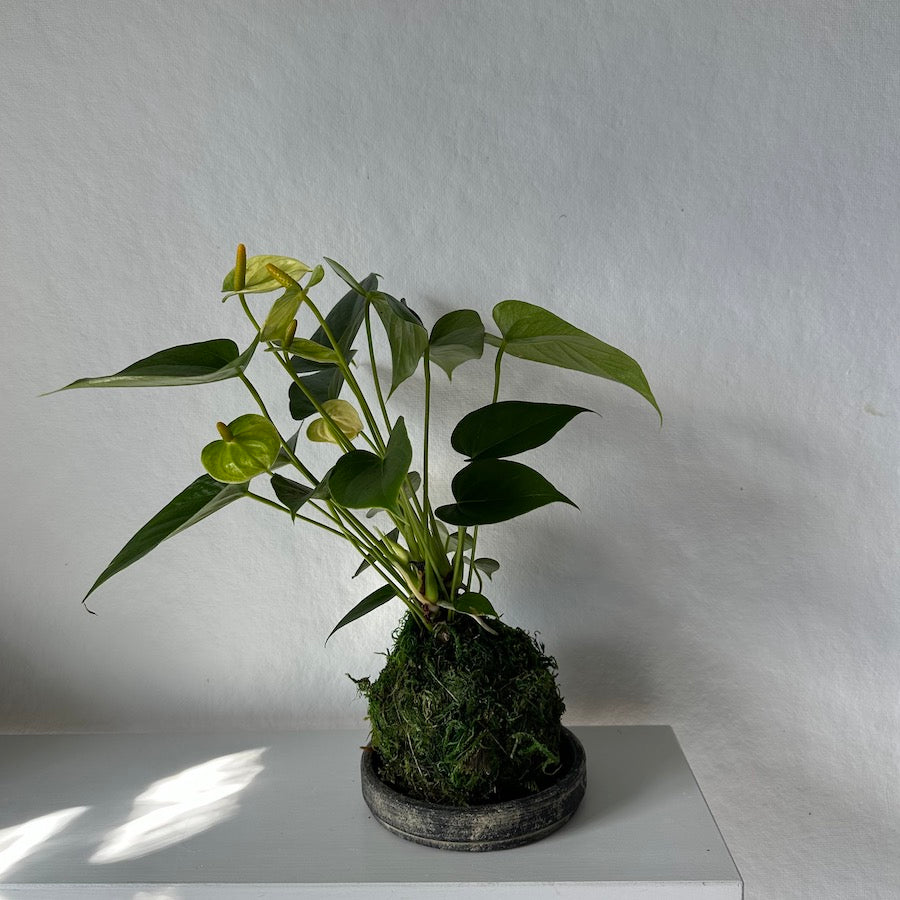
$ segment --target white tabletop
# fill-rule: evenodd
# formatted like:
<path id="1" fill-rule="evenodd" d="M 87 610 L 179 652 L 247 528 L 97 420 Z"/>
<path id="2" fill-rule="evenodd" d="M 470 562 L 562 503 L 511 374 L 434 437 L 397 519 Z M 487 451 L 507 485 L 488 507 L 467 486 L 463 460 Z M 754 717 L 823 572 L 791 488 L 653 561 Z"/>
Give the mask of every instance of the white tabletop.
<path id="1" fill-rule="evenodd" d="M 665 726 L 573 727 L 584 744 L 588 761 L 588 790 L 579 812 L 561 831 L 531 846 L 492 853 L 458 853 L 421 847 L 393 836 L 373 820 L 361 797 L 358 768 L 363 731 L 313 731 L 300 733 L 188 735 L 0 735 L 0 898 L 127 898 L 131 900 L 197 900 L 201 898 L 404 897 L 561 897 L 733 900 L 742 896 L 742 881 L 671 729 Z"/>

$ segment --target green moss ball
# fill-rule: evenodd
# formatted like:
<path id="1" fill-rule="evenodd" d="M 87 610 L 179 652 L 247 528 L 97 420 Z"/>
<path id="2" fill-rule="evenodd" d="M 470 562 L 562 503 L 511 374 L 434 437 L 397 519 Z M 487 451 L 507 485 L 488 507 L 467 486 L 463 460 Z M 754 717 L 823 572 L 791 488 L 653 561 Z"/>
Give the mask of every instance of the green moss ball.
<path id="1" fill-rule="evenodd" d="M 528 632 L 491 620 L 491 627 L 497 634 L 488 633 L 469 617 L 460 615 L 428 632 L 408 614 L 398 629 L 384 669 L 374 682 L 362 678 L 356 684 L 368 701 L 372 748 L 378 753 L 380 777 L 402 793 L 438 804 L 473 805 L 517 798 L 542 789 L 552 782 L 560 767 L 560 720 L 565 707 L 556 682 L 556 662 Z"/>

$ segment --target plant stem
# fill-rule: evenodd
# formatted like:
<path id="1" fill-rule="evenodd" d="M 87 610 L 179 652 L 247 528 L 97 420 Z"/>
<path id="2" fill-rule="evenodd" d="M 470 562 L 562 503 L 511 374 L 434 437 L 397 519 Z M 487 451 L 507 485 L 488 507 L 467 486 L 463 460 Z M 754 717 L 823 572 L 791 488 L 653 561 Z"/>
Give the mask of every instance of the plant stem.
<path id="1" fill-rule="evenodd" d="M 339 365 L 347 383 L 360 405 L 380 453 L 384 453 L 385 443 L 365 397 L 331 329 L 326 320 L 304 290 L 300 287 L 300 292 L 305 302 L 313 313 L 339 359 Z M 388 430 L 390 433 L 390 426 L 388 422 Z"/>
<path id="2" fill-rule="evenodd" d="M 252 313 L 243 293 L 238 295 L 238 296 L 243 309 L 246 315 L 255 328 L 258 334 L 260 331 L 260 327 Z"/>
<path id="3" fill-rule="evenodd" d="M 423 497 L 422 502 L 424 513 L 428 518 L 428 524 L 431 528 L 433 516 L 429 500 L 429 436 L 430 414 L 431 380 L 429 354 L 427 347 L 424 354 L 424 417 L 423 450 L 423 464 L 422 483 Z"/>
<path id="4" fill-rule="evenodd" d="M 318 481 L 309 469 L 303 464 L 292 450 L 285 439 L 281 434 L 268 412 L 263 400 L 254 386 L 243 372 L 240 372 L 239 378 L 257 402 L 263 415 L 269 422 L 277 433 L 283 449 L 293 465 L 307 478 L 311 484 L 316 485 Z"/>
<path id="5" fill-rule="evenodd" d="M 286 507 L 260 495 L 250 491 L 245 495 L 260 503 L 288 514 L 294 518 L 299 519 L 310 524 L 327 531 L 346 540 L 344 533 L 312 518 L 299 513 L 295 513 Z"/>
<path id="6" fill-rule="evenodd" d="M 475 565 L 476 551 L 479 527 L 476 524 L 473 528 L 472 542 L 472 546 L 470 549 L 470 559 L 469 570 L 466 588 L 467 591 L 471 590 L 472 578 L 475 571 Z"/>
<path id="7" fill-rule="evenodd" d="M 456 550 L 454 557 L 453 570 L 450 594 L 450 599 L 453 600 L 461 584 L 461 579 L 462 563 L 465 546 L 466 526 L 458 526 Z"/>
<path id="8" fill-rule="evenodd" d="M 373 341 L 370 312 L 370 304 L 367 299 L 365 309 L 364 318 L 368 349 L 374 385 L 378 401 L 388 432 L 392 429 L 389 416 L 386 407 L 378 374 Z"/>
<path id="9" fill-rule="evenodd" d="M 493 394 L 491 402 L 492 404 L 497 403 L 499 392 L 501 365 L 501 360 L 505 349 L 501 346 L 498 350 L 495 360 L 494 367 L 495 374 Z"/>
<path id="10" fill-rule="evenodd" d="M 495 374 L 493 392 L 491 404 L 496 404 L 498 400 L 500 382 L 501 366 L 501 362 L 504 351 L 503 345 L 498 350 L 495 360 L 494 367 Z M 473 543 L 470 552 L 470 563 L 466 590 L 471 590 L 472 579 L 475 568 L 476 551 L 479 529 L 477 525 L 473 529 Z M 481 578 L 478 576 L 480 583 Z"/>

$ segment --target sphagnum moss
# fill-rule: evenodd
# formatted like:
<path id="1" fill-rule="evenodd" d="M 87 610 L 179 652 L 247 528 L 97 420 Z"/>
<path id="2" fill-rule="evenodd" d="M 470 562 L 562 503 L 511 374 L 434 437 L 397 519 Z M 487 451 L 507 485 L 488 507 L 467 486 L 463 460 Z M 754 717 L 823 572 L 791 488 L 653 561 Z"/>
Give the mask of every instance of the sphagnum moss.
<path id="1" fill-rule="evenodd" d="M 556 682 L 556 662 L 530 634 L 499 622 L 492 623 L 496 634 L 487 633 L 468 617 L 458 616 L 427 633 L 408 615 L 397 630 L 385 667 L 374 683 L 367 678 L 356 681 L 360 691 L 368 699 L 372 749 L 379 755 L 379 776 L 399 791 L 416 798 L 442 804 L 469 805 L 507 800 L 533 793 L 551 783 L 560 765 L 560 719 L 565 707 Z"/>

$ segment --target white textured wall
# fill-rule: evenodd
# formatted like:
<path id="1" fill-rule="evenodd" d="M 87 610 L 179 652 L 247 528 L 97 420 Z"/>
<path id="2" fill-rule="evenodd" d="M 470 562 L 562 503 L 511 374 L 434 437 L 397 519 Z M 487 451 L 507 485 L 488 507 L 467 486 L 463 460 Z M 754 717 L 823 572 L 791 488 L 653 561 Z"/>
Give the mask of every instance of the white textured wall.
<path id="1" fill-rule="evenodd" d="M 399 609 L 390 607 L 321 646 L 334 621 L 374 582 L 349 584 L 352 557 L 253 503 L 239 504 L 168 544 L 96 593 L 92 618 L 78 604 L 85 589 L 129 534 L 199 473 L 198 449 L 214 436 L 213 423 L 254 409 L 235 382 L 188 390 L 82 392 L 36 398 L 75 377 L 112 371 L 154 350 L 186 341 L 245 333 L 238 306 L 217 303 L 217 289 L 239 239 L 253 251 L 339 258 L 360 275 L 373 268 L 430 321 L 455 304 L 488 310 L 506 296 L 539 301 L 641 360 L 667 418 L 661 431 L 646 403 L 621 386 L 510 360 L 502 395 L 579 402 L 604 414 L 579 419 L 532 459 L 583 508 L 551 507 L 505 528 L 485 529 L 484 549 L 503 557 L 493 596 L 510 620 L 539 631 L 559 660 L 572 723 L 673 723 L 755 899 L 896 897 L 900 890 L 898 474 L 898 78 L 900 6 L 892 2 L 146 2 L 115 2 L 8 2 L 0 5 L 0 121 L 3 313 L 0 725 L 4 730 L 286 728 L 359 724 L 364 710 L 344 672 L 375 672 Z M 437 373 L 447 423 L 489 396 L 490 364 L 460 370 L 451 392 Z M 437 469 L 448 476 L 458 462 L 438 435 Z M 258 376 L 276 406 L 284 388 L 276 373 Z M 418 383 L 409 383 L 397 400 L 416 410 Z"/>

